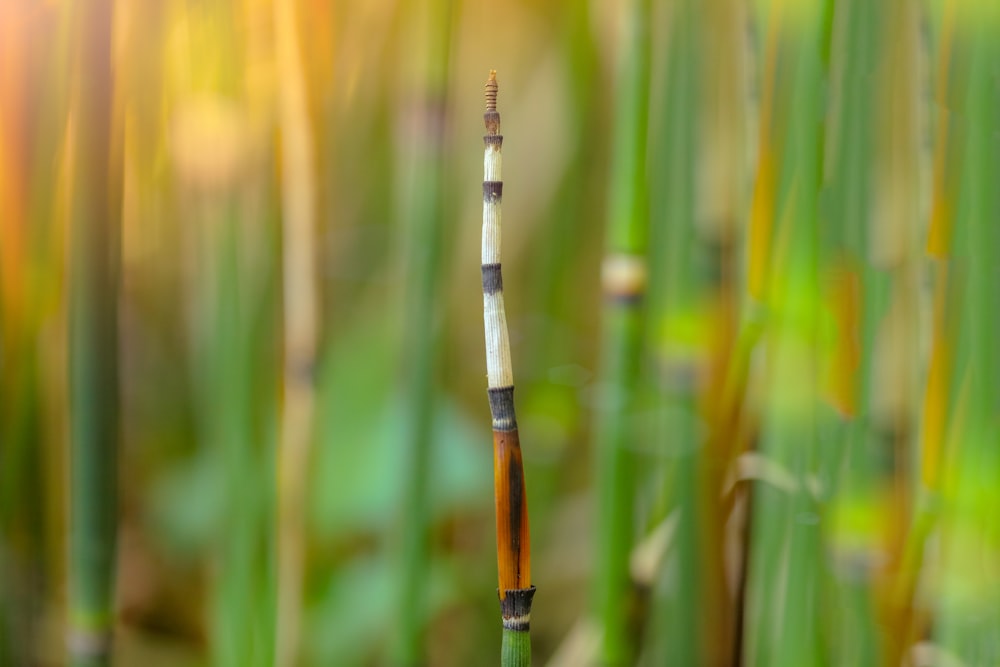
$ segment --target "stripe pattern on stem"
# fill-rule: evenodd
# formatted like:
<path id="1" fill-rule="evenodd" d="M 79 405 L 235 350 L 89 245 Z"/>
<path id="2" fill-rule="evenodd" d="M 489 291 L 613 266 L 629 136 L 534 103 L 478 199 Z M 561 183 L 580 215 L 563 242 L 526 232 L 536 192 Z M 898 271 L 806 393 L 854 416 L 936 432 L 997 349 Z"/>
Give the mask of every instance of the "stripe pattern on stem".
<path id="1" fill-rule="evenodd" d="M 482 273 L 488 388 L 493 433 L 499 591 L 503 624 L 502 665 L 530 665 L 530 646 L 528 639 L 531 603 L 534 591 L 530 583 L 530 549 L 527 510 L 522 458 L 513 399 L 514 387 L 508 331 L 504 304 L 501 268 L 501 207 L 503 184 L 501 179 L 502 137 L 500 133 L 500 116 L 496 108 L 498 88 L 495 71 L 491 71 L 486 86 L 485 137 L 483 201 Z"/>

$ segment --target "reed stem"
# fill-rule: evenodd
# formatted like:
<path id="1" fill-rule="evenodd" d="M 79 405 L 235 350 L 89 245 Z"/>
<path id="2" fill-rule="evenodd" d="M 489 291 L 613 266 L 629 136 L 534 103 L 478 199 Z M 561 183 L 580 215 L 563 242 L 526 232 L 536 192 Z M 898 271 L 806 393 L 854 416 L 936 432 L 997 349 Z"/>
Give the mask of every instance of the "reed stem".
<path id="1" fill-rule="evenodd" d="M 632 586 L 628 562 L 635 537 L 634 495 L 635 487 L 634 435 L 632 429 L 640 367 L 647 270 L 646 265 L 648 214 L 645 164 L 646 160 L 650 59 L 650 0 L 635 0 L 629 5 L 617 85 L 609 212 L 602 280 L 605 301 L 603 319 L 600 375 L 603 391 L 599 398 L 595 440 L 599 502 L 597 560 L 595 583 L 596 611 L 603 635 L 599 659 L 605 665 L 630 664 L 636 647 L 630 632 L 634 625 L 631 612 Z"/>
<path id="2" fill-rule="evenodd" d="M 495 71 L 491 71 L 486 86 L 485 137 L 483 201 L 482 274 L 488 389 L 493 431 L 499 593 L 503 626 L 501 665 L 508 667 L 530 665 L 530 613 L 534 590 L 530 575 L 530 539 L 522 458 L 513 398 L 514 383 L 503 293 L 501 266 L 501 231 L 500 216 L 503 184 L 501 176 L 501 156 L 503 137 L 500 131 L 500 115 L 497 109 L 498 86 Z"/>
<path id="3" fill-rule="evenodd" d="M 308 114 L 305 70 L 302 63 L 294 0 L 275 0 L 274 7 L 277 57 L 282 88 L 280 115 L 282 162 L 282 249 L 284 328 L 284 359 L 283 382 L 285 392 L 281 425 L 278 474 L 278 574 L 275 667 L 291 667 L 296 664 L 299 643 L 305 532 L 306 477 L 314 426 L 314 380 L 317 348 L 318 296 L 315 253 L 315 179 L 312 130 Z"/>
<path id="4" fill-rule="evenodd" d="M 446 228 L 444 189 L 444 130 L 447 126 L 447 86 L 453 7 L 451 2 L 417 3 L 429 46 L 419 87 L 414 158 L 411 164 L 415 175 L 412 198 L 405 205 L 408 234 L 408 275 L 415 277 L 407 283 L 405 310 L 406 335 L 403 379 L 406 395 L 406 471 L 402 523 L 401 599 L 399 605 L 399 634 L 393 658 L 398 665 L 413 665 L 425 663 L 425 631 L 428 612 L 426 597 L 431 551 L 428 532 L 432 471 L 431 464 L 433 418 L 437 407 L 435 381 L 440 345 L 438 309 Z"/>
<path id="5" fill-rule="evenodd" d="M 113 89 L 111 58 L 112 34 L 112 1 L 90 0 L 77 6 L 77 67 L 74 121 L 76 145 L 70 235 L 69 329 L 70 453 L 70 562 L 69 659 L 73 667 L 98 667 L 110 664 L 114 619 L 113 596 L 117 529 L 117 454 L 119 434 L 118 341 L 118 298 L 120 195 L 119 163 L 112 151 L 112 111 Z"/>
<path id="6" fill-rule="evenodd" d="M 1000 576 L 991 564 L 1000 561 L 1000 533 L 995 529 L 1000 500 L 994 490 L 1000 467 L 1000 451 L 997 447 L 996 405 L 1000 404 L 1000 356 L 995 345 L 1000 333 L 1000 315 L 996 309 L 997 257 L 1000 252 L 1000 230 L 995 223 L 1000 211 L 1000 194 L 995 181 L 1000 169 L 1000 154 L 996 149 L 996 130 L 1000 109 L 996 91 L 1000 45 L 995 37 L 1000 29 L 1000 8 L 990 3 L 954 3 L 955 21 L 948 105 L 961 113 L 961 122 L 953 124 L 956 178 L 953 191 L 955 216 L 952 261 L 948 282 L 954 280 L 959 296 L 955 303 L 959 336 L 955 347 L 956 389 L 959 395 L 952 413 L 952 435 L 943 480 L 941 588 L 933 630 L 935 642 L 963 665 L 996 663 L 1000 645 L 995 629 L 1000 626 Z"/>
<path id="7" fill-rule="evenodd" d="M 761 292 L 768 313 L 765 337 L 767 364 L 764 381 L 766 399 L 762 407 L 760 447 L 761 456 L 787 470 L 796 483 L 787 491 L 759 482 L 753 488 L 753 527 L 747 585 L 748 615 L 743 658 L 748 665 L 815 664 L 820 660 L 819 598 L 822 555 L 818 500 L 806 482 L 818 473 L 820 424 L 818 367 L 819 201 L 823 144 L 822 126 L 814 120 L 822 116 L 822 84 L 825 80 L 830 3 L 817 1 L 774 7 L 771 37 L 782 58 L 775 64 L 773 98 L 764 102 L 770 109 L 760 122 L 772 125 L 773 133 L 761 147 L 761 165 L 773 158 L 774 189 L 765 197 L 773 202 L 776 225 Z M 785 558 L 787 567 L 774 567 Z"/>

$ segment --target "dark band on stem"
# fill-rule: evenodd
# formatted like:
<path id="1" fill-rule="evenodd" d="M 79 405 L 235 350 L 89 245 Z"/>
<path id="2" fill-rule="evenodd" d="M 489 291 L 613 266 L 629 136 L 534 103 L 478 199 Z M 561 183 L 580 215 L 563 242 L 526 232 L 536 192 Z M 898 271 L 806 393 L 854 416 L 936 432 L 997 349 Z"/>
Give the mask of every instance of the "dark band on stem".
<path id="1" fill-rule="evenodd" d="M 503 183 L 502 181 L 483 181 L 483 192 L 484 202 L 488 203 L 492 201 L 499 203 L 502 199 Z"/>
<path id="2" fill-rule="evenodd" d="M 499 147 L 502 147 L 503 139 L 503 135 L 488 135 L 483 136 L 484 141 L 484 145 L 491 145 Z"/>
<path id="3" fill-rule="evenodd" d="M 536 587 L 532 586 L 530 588 L 514 590 L 507 590 L 500 601 L 502 619 L 504 629 L 520 632 L 527 632 L 530 628 L 530 616 L 533 597 L 536 591 Z"/>
<path id="4" fill-rule="evenodd" d="M 517 429 L 513 398 L 514 386 L 509 387 L 489 388 L 488 393 L 492 417 L 493 430 L 498 431 L 512 431 Z"/>
<path id="5" fill-rule="evenodd" d="M 482 264 L 482 283 L 484 296 L 503 292 L 503 285 L 501 267 L 499 263 Z"/>
<path id="6" fill-rule="evenodd" d="M 641 290 L 636 292 L 610 292 L 605 294 L 605 299 L 611 303 L 629 306 L 635 306 L 643 302 L 644 294 Z"/>

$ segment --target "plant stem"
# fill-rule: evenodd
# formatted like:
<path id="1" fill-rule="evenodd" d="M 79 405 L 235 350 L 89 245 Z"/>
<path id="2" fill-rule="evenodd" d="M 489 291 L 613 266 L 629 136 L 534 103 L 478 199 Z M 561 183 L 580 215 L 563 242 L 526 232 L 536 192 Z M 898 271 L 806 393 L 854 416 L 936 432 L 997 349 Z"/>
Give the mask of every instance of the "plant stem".
<path id="1" fill-rule="evenodd" d="M 118 340 L 117 319 L 118 294 L 120 195 L 119 161 L 112 154 L 112 1 L 90 0 L 77 6 L 77 66 L 74 123 L 76 141 L 70 251 L 69 344 L 71 470 L 70 493 L 70 663 L 76 667 L 110 665 L 117 522 L 117 447 L 119 436 Z"/>
<path id="2" fill-rule="evenodd" d="M 996 121 L 1000 107 L 996 93 L 997 67 L 1000 50 L 996 37 L 1000 27 L 1000 8 L 990 3 L 956 3 L 949 106 L 961 112 L 961 122 L 954 125 L 956 176 L 953 189 L 955 212 L 953 251 L 954 274 L 949 270 L 949 282 L 954 279 L 960 292 L 955 304 L 959 335 L 955 349 L 955 366 L 961 387 L 951 421 L 955 436 L 944 468 L 940 584 L 933 640 L 963 664 L 992 664 L 1000 653 L 1000 641 L 995 630 L 1000 622 L 1000 577 L 990 564 L 1000 560 L 1000 534 L 995 528 L 1000 499 L 995 491 L 1000 464 L 997 436 L 996 406 L 1000 403 L 1000 356 L 995 345 L 1000 333 L 1000 316 L 996 310 L 997 257 L 1000 252 L 1000 233 L 995 222 L 1000 214 L 1000 193 L 996 186 L 996 176 L 1000 171 L 1000 156 L 996 149 Z"/>
<path id="3" fill-rule="evenodd" d="M 667 664 L 687 665 L 708 664 L 700 654 L 699 628 L 707 625 L 701 619 L 713 618 L 712 629 L 716 634 L 723 621 L 717 613 L 707 614 L 712 604 L 703 591 L 707 574 L 699 537 L 708 532 L 698 497 L 698 455 L 704 450 L 697 445 L 700 436 L 696 411 L 698 385 L 694 378 L 703 375 L 699 355 L 691 350 L 707 339 L 678 341 L 671 322 L 690 321 L 704 296 L 696 276 L 695 253 L 698 241 L 694 216 L 698 157 L 696 150 L 699 127 L 701 63 L 699 57 L 695 3 L 683 0 L 672 4 L 669 20 L 664 109 L 655 115 L 649 132 L 658 136 L 650 163 L 650 182 L 659 185 L 651 191 L 649 264 L 650 268 L 646 334 L 648 340 L 656 341 L 667 328 L 667 342 L 657 345 L 658 361 L 653 392 L 657 410 L 666 414 L 656 435 L 668 457 L 664 494 L 678 515 L 674 544 L 677 564 L 665 575 L 669 584 L 658 605 L 662 620 L 651 635 L 657 659 Z M 724 645 L 716 635 L 714 646 Z"/>
<path id="4" fill-rule="evenodd" d="M 834 516 L 855 510 L 875 514 L 873 462 L 881 444 L 872 437 L 872 388 L 875 377 L 874 354 L 875 332 L 884 309 L 879 300 L 880 275 L 871 268 L 869 248 L 873 186 L 875 119 L 869 104 L 876 91 L 871 73 L 876 67 L 876 48 L 881 20 L 878 4 L 855 0 L 836 4 L 832 42 L 830 121 L 825 134 L 829 147 L 824 176 L 830 203 L 826 212 L 830 222 L 821 233 L 825 256 L 825 282 L 823 288 L 837 321 L 838 339 L 827 365 L 824 392 L 826 400 L 845 418 L 834 452 L 823 457 L 832 464 L 830 507 Z M 844 564 L 834 562 L 835 577 L 831 578 L 831 597 L 838 602 L 832 606 L 842 633 L 831 644 L 831 651 L 839 661 L 864 664 L 877 660 L 879 649 L 871 566 L 854 566 L 854 562 L 867 563 L 878 548 L 876 535 L 867 535 L 860 549 L 852 526 L 834 526 L 827 539 L 853 558 L 850 566 L 861 570 L 861 575 L 846 576 Z M 850 476 L 835 474 L 842 459 L 854 462 Z M 839 637 L 853 637 L 855 641 L 842 641 Z"/>
<path id="5" fill-rule="evenodd" d="M 300 633 L 301 597 L 304 551 L 304 512 L 307 468 L 313 435 L 315 393 L 313 380 L 316 360 L 318 308 L 315 254 L 315 188 L 313 144 L 307 106 L 305 73 L 301 59 L 294 0 L 276 0 L 274 4 L 277 55 L 282 89 L 280 112 L 282 163 L 282 194 L 284 346 L 283 381 L 285 392 L 281 423 L 278 495 L 278 576 L 275 663 L 277 667 L 290 667 L 296 663 Z"/>
<path id="6" fill-rule="evenodd" d="M 606 254 L 602 270 L 602 285 L 605 297 L 600 376 L 603 390 L 598 399 L 595 448 L 599 491 L 597 565 L 595 588 L 597 613 L 603 636 L 599 659 L 602 665 L 630 664 L 635 646 L 629 634 L 632 625 L 629 610 L 632 587 L 629 569 L 629 558 L 635 536 L 633 435 L 630 426 L 636 399 L 643 326 L 643 299 L 646 288 L 647 211 L 646 160 L 650 57 L 650 0 L 634 0 L 629 6 L 617 87 L 608 226 L 606 230 Z"/>
<path id="7" fill-rule="evenodd" d="M 406 476 L 402 522 L 401 598 L 399 605 L 399 633 L 394 658 L 396 664 L 411 665 L 425 663 L 426 597 L 430 551 L 428 536 L 433 416 L 436 408 L 435 375 L 439 353 L 437 309 L 445 232 L 444 197 L 444 130 L 447 126 L 447 85 L 452 19 L 452 2 L 414 6 L 425 23 L 430 50 L 427 54 L 418 98 L 422 104 L 417 113 L 414 159 L 411 164 L 415 177 L 412 198 L 405 207 L 408 230 L 408 286 L 405 296 L 407 335 L 405 344 L 404 377 L 406 408 Z"/>
<path id="8" fill-rule="evenodd" d="M 534 589 L 530 581 L 530 538 L 522 458 L 513 399 L 514 383 L 503 293 L 501 265 L 501 231 L 500 216 L 503 185 L 501 167 L 503 137 L 500 133 L 500 115 L 496 107 L 498 88 L 495 71 L 491 71 L 486 86 L 485 137 L 483 201 L 482 274 L 488 389 L 493 431 L 499 593 L 503 626 L 501 665 L 505 667 L 530 666 L 530 614 Z"/>
<path id="9" fill-rule="evenodd" d="M 761 164 L 775 158 L 773 176 L 776 229 L 764 276 L 757 286 L 769 311 L 765 338 L 767 361 L 764 382 L 766 394 L 762 410 L 760 455 L 786 469 L 796 481 L 789 492 L 759 481 L 753 489 L 753 529 L 747 586 L 748 609 L 744 658 L 748 665 L 816 664 L 820 657 L 819 588 L 822 555 L 817 500 L 806 481 L 818 470 L 818 388 L 817 345 L 819 316 L 818 273 L 818 203 L 822 158 L 822 126 L 815 120 L 821 116 L 829 3 L 814 1 L 794 5 L 775 5 L 772 15 L 774 44 L 781 56 L 775 66 L 773 96 L 767 116 L 760 122 L 774 124 L 774 140 L 761 145 Z M 774 566 L 787 557 L 787 568 Z"/>

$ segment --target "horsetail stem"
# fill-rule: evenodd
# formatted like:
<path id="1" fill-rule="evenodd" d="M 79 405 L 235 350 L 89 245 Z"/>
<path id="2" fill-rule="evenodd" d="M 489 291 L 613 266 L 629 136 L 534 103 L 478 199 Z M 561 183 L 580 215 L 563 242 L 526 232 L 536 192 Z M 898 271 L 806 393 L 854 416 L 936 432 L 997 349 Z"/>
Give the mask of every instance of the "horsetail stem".
<path id="1" fill-rule="evenodd" d="M 491 70 L 485 89 L 486 105 L 485 113 L 483 207 L 482 274 L 484 302 L 484 320 L 489 398 L 493 432 L 499 592 L 503 625 L 502 666 L 524 666 L 530 664 L 529 620 L 534 588 L 530 582 L 530 541 L 522 459 L 513 400 L 514 384 L 504 302 L 500 259 L 501 247 L 500 215 L 502 194 L 501 159 L 503 137 L 500 133 L 500 116 L 496 108 L 498 88 L 495 71 Z"/>
<path id="2" fill-rule="evenodd" d="M 73 189 L 70 228 L 69 329 L 70 452 L 69 663 L 72 667 L 102 667 L 111 664 L 114 609 L 115 557 L 117 549 L 117 457 L 119 430 L 118 349 L 118 244 L 120 217 L 121 175 L 112 121 L 113 89 L 111 34 L 113 7 L 109 0 L 86 1 L 79 15 L 76 61 L 78 86 L 74 105 L 76 182 Z"/>
<path id="3" fill-rule="evenodd" d="M 280 70 L 281 99 L 279 125 L 281 130 L 283 235 L 282 249 L 284 340 L 283 384 L 286 396 L 281 420 L 278 462 L 278 545 L 275 667 L 286 667 L 296 664 L 301 634 L 301 614 L 305 548 L 306 481 L 315 420 L 315 396 L 312 371 L 316 362 L 317 349 L 318 293 L 315 256 L 313 252 L 316 212 L 312 130 L 308 114 L 307 83 L 299 48 L 300 40 L 296 20 L 296 8 L 291 0 L 278 0 L 273 5 L 277 59 Z"/>
<path id="4" fill-rule="evenodd" d="M 601 271 L 601 287 L 604 295 L 599 376 L 602 394 L 595 410 L 595 460 L 598 489 L 596 567 L 594 579 L 595 611 L 601 634 L 598 662 L 603 665 L 633 664 L 638 618 L 632 611 L 638 607 L 629 564 L 635 537 L 635 493 L 638 478 L 633 423 L 639 395 L 648 276 L 649 219 L 646 165 L 651 50 L 651 0 L 633 0 L 626 9 L 625 35 L 615 88 L 614 121 L 605 250 Z"/>

